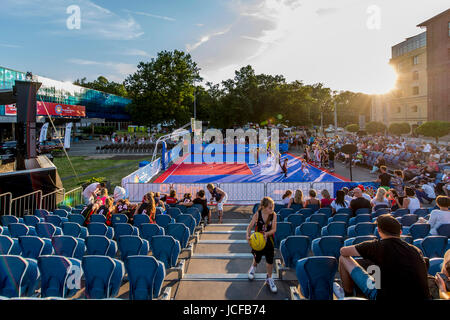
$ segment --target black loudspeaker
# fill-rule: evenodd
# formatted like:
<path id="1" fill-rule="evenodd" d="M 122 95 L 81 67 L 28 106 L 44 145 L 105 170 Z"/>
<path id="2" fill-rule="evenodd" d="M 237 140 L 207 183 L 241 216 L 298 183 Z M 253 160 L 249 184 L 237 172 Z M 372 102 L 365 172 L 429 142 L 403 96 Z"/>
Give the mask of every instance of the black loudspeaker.
<path id="1" fill-rule="evenodd" d="M 37 108 L 36 104 L 37 98 L 36 99 L 37 92 L 41 85 L 41 83 L 35 82 L 23 81 L 15 80 L 14 92 L 17 96 L 17 100 L 16 104 L 17 110 L 17 122 L 20 123 L 32 122 L 36 122 Z"/>
<path id="2" fill-rule="evenodd" d="M 353 144 L 347 144 L 342 147 L 341 148 L 341 152 L 346 153 L 344 154 L 349 154 L 349 155 L 353 154 L 357 152 L 357 146 Z"/>

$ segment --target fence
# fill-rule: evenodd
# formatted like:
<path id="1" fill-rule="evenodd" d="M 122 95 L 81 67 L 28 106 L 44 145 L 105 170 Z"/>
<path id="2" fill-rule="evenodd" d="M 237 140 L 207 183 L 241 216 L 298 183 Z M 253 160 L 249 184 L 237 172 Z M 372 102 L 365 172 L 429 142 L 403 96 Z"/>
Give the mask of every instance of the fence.
<path id="1" fill-rule="evenodd" d="M 0 194 L 0 215 L 10 215 L 11 213 L 11 207 L 12 193 L 8 192 L 9 193 Z"/>
<path id="2" fill-rule="evenodd" d="M 83 190 L 82 187 L 79 187 L 72 190 L 71 190 L 64 194 L 64 199 L 61 204 L 73 207 L 84 203 L 83 193 L 82 195 Z"/>
<path id="3" fill-rule="evenodd" d="M 43 195 L 42 196 L 41 204 L 40 209 L 44 209 L 50 211 L 52 211 L 57 208 L 57 204 L 59 204 L 64 198 L 65 193 L 65 189 L 61 188 L 54 191 L 50 193 Z"/>
<path id="4" fill-rule="evenodd" d="M 10 214 L 14 215 L 18 217 L 22 217 L 25 215 L 32 215 L 36 209 L 40 209 L 42 202 L 42 192 L 43 191 L 39 190 L 16 198 L 11 199 L 10 205 L 11 209 Z"/>
<path id="5" fill-rule="evenodd" d="M 125 187 L 129 183 L 145 183 L 149 181 L 160 172 L 161 168 L 161 158 L 159 158 L 154 161 L 123 178 L 121 183 L 122 187 Z"/>

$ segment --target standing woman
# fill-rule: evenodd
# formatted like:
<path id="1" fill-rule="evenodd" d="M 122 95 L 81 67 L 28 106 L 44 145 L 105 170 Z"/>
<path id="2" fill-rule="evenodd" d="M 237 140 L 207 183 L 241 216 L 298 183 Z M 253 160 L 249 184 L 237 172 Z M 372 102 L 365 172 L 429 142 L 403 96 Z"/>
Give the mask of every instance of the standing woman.
<path id="1" fill-rule="evenodd" d="M 208 183 L 210 184 L 207 184 L 207 188 L 211 195 L 211 203 L 212 203 L 214 199 L 217 203 L 217 208 L 219 216 L 219 223 L 223 223 L 223 206 L 227 199 L 227 193 L 221 189 L 217 187 L 215 187 L 212 183 Z"/>
<path id="2" fill-rule="evenodd" d="M 266 240 L 266 244 L 263 250 L 259 251 L 251 250 L 254 257 L 252 265 L 248 272 L 248 276 L 249 280 L 253 280 L 257 265 L 261 260 L 263 255 L 265 256 L 266 262 L 266 269 L 267 273 L 266 282 L 273 293 L 277 293 L 277 288 L 272 277 L 274 253 L 274 236 L 277 226 L 277 217 L 274 211 L 274 201 L 269 197 L 264 197 L 261 201 L 258 211 L 254 214 L 250 223 L 247 229 L 247 240 L 250 245 L 251 231 L 255 225 L 255 232 L 261 232 Z"/>

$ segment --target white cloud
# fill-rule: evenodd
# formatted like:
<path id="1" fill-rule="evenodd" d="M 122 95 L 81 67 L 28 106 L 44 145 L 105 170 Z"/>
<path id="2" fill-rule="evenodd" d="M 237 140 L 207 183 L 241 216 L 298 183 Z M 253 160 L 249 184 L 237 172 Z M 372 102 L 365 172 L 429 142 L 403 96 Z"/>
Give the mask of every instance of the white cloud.
<path id="1" fill-rule="evenodd" d="M 96 66 L 103 67 L 105 68 L 114 70 L 118 76 L 122 76 L 122 81 L 124 76 L 128 76 L 128 75 L 133 73 L 137 70 L 137 66 L 136 65 L 117 62 L 102 62 L 89 60 L 74 58 L 70 59 L 68 59 L 67 62 L 83 66 Z"/>
<path id="2" fill-rule="evenodd" d="M 121 53 L 121 54 L 129 56 L 135 56 L 146 57 L 151 58 L 152 56 L 150 54 L 143 50 L 139 49 L 128 49 Z"/>
<path id="3" fill-rule="evenodd" d="M 157 15 L 145 12 L 137 11 L 123 10 L 126 12 L 133 14 L 149 17 L 153 18 L 160 19 L 168 21 L 176 21 L 176 19 L 166 16 Z"/>

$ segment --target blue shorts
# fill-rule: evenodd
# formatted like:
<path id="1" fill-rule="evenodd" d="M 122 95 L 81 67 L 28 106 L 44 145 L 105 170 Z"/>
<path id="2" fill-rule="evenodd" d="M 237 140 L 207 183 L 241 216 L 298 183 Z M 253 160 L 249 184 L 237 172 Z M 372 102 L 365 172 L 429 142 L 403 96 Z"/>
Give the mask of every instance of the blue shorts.
<path id="1" fill-rule="evenodd" d="M 352 271 L 350 275 L 353 280 L 355 283 L 360 289 L 366 297 L 371 300 L 375 300 L 377 295 L 377 289 L 375 288 L 371 288 L 369 287 L 369 283 L 373 283 L 368 273 L 361 267 L 360 266 L 356 266 Z"/>

